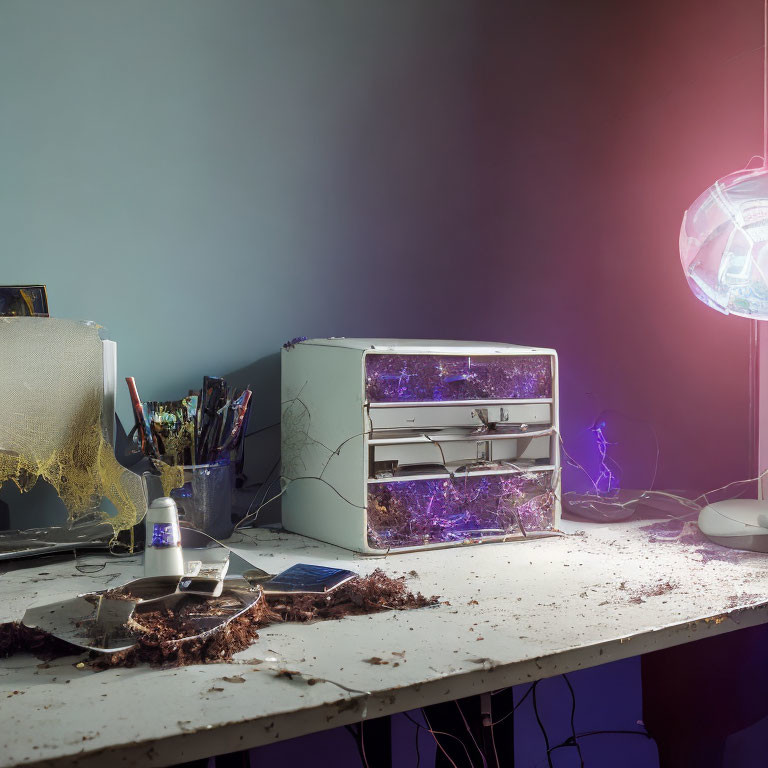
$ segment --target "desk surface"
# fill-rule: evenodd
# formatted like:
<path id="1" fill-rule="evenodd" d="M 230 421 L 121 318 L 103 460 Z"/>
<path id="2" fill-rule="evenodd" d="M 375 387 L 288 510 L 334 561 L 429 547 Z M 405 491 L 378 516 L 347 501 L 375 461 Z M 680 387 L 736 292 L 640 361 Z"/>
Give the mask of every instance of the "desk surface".
<path id="1" fill-rule="evenodd" d="M 357 721 L 566 672 L 768 621 L 768 556 L 722 549 L 703 540 L 693 524 L 670 531 L 670 524 L 648 521 L 601 526 L 564 524 L 571 536 L 534 541 L 474 546 L 370 559 L 301 537 L 267 530 L 247 531 L 252 540 L 232 547 L 256 565 L 273 572 L 298 561 L 342 565 L 366 574 L 378 566 L 393 575 L 406 575 L 413 590 L 442 595 L 440 607 L 349 618 L 307 625 L 285 624 L 266 627 L 258 641 L 231 663 L 166 670 L 139 668 L 94 672 L 76 667 L 76 656 L 43 665 L 28 654 L 0 661 L 0 765 L 97 766 L 165 765 L 259 745 Z M 20 618 L 27 606 L 117 584 L 137 575 L 141 564 L 136 560 L 110 561 L 99 574 L 80 573 L 72 562 L 28 568 L 0 576 L 2 622 Z M 300 673 L 285 677 L 281 669 Z"/>

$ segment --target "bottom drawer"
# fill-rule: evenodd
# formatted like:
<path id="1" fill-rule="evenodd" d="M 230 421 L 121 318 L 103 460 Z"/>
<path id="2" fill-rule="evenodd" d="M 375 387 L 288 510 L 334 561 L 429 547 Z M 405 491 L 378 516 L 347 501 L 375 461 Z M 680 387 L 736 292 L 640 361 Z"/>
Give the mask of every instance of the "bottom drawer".
<path id="1" fill-rule="evenodd" d="M 526 533 L 552 531 L 555 526 L 555 504 L 554 473 L 549 471 L 514 474 L 459 477 L 451 479 L 426 479 L 403 482 L 368 483 L 367 515 L 368 543 L 373 549 L 392 549 L 458 542 L 463 540 L 522 534 L 521 525 Z"/>

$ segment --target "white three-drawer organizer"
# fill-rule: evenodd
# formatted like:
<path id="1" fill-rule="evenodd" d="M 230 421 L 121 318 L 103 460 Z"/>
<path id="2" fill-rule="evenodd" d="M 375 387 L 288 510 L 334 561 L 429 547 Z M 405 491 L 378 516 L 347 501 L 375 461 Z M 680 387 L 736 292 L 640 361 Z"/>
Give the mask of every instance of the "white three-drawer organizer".
<path id="1" fill-rule="evenodd" d="M 313 339 L 286 346 L 282 352 L 282 449 L 283 525 L 289 530 L 360 552 L 372 554 L 547 535 L 558 528 L 560 517 L 560 473 L 557 359 L 555 350 L 482 342 L 329 338 Z"/>

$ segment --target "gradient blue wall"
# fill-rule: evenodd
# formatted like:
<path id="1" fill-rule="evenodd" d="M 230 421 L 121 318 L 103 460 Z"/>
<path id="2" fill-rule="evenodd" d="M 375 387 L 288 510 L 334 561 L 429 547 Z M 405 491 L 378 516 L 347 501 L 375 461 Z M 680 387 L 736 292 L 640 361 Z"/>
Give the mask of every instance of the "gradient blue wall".
<path id="1" fill-rule="evenodd" d="M 4 161 L 0 211 L 3 281 L 46 281 L 55 315 L 99 320 L 119 343 L 120 373 L 135 375 L 147 398 L 171 397 L 198 383 L 203 373 L 233 370 L 277 351 L 283 341 L 297 335 L 439 332 L 449 305 L 431 314 L 439 263 L 473 253 L 471 227 L 458 221 L 471 198 L 472 85 L 475 27 L 469 3 L 444 2 L 437 17 L 430 3 L 268 2 L 111 2 L 80 0 L 29 3 L 12 1 L 0 4 L 0 140 Z M 465 239 L 447 248 L 460 230 Z"/>

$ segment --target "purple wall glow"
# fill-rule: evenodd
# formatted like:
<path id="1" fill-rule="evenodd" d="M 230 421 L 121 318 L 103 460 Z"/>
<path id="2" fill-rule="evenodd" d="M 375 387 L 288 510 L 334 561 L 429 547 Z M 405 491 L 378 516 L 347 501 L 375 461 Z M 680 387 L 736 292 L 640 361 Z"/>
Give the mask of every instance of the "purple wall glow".
<path id="1" fill-rule="evenodd" d="M 484 51 L 477 79 L 482 108 L 478 187 L 484 193 L 477 251 L 495 268 L 484 298 L 486 315 L 469 308 L 463 333 L 478 336 L 486 319 L 507 339 L 556 347 L 560 355 L 562 419 L 566 445 L 586 443 L 578 457 L 597 470 L 597 451 L 579 437 L 608 408 L 651 423 L 659 439 L 660 457 L 657 488 L 704 489 L 748 476 L 748 322 L 711 311 L 691 295 L 680 269 L 677 242 L 683 210 L 718 176 L 741 167 L 761 149 L 761 6 L 760 2 L 669 2 L 650 0 L 639 15 L 635 7 L 611 2 L 517 4 L 479 15 Z M 565 474 L 565 488 L 581 481 L 576 473 Z"/>
<path id="2" fill-rule="evenodd" d="M 761 8 L 759 0 L 668 3 L 650 0 L 640 13 L 626 4 L 597 0 L 445 5 L 440 15 L 409 19 L 419 40 L 378 51 L 367 85 L 352 94 L 336 140 L 324 147 L 337 162 L 332 196 L 316 202 L 327 216 L 315 254 L 334 253 L 323 263 L 327 272 L 301 324 L 290 324 L 289 334 L 482 339 L 555 347 L 559 351 L 563 434 L 595 477 L 599 457 L 593 440 L 583 439 L 601 411 L 610 410 L 651 423 L 660 443 L 657 488 L 705 490 L 748 474 L 748 321 L 712 312 L 692 296 L 681 273 L 677 245 L 682 212 L 717 176 L 742 166 L 761 149 Z M 581 474 L 565 472 L 565 489 L 584 487 Z"/>

